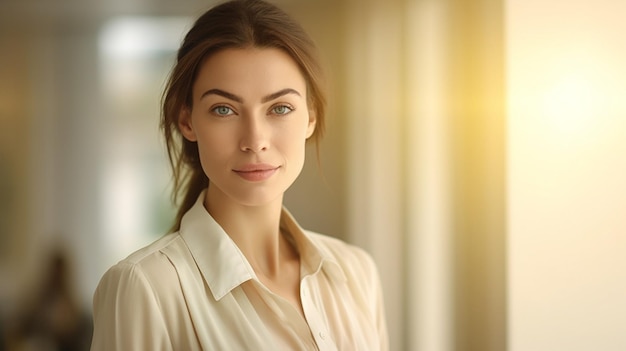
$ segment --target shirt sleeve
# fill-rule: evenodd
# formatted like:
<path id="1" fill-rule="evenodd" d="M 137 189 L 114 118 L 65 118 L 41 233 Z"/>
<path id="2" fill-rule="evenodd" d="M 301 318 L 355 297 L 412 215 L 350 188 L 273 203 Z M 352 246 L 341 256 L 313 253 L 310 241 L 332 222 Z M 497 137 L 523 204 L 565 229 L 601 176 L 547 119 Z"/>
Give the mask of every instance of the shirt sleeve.
<path id="1" fill-rule="evenodd" d="M 136 350 L 173 350 L 173 348 L 162 313 L 150 282 L 146 277 L 139 266 L 129 263 L 119 263 L 107 271 L 101 280 L 95 292 L 93 302 L 94 324 L 94 331 L 91 348 L 92 351 L 104 350 L 109 351 Z"/>
<path id="2" fill-rule="evenodd" d="M 363 292 L 368 313 L 370 320 L 374 327 L 378 335 L 378 343 L 376 346 L 372 345 L 372 350 L 388 351 L 390 346 L 389 343 L 384 302 L 383 289 L 377 265 L 371 255 L 363 249 L 357 247 L 351 246 L 352 255 L 344 255 L 344 257 L 354 257 L 356 261 L 344 261 L 344 270 L 350 274 L 353 278 L 358 287 L 358 291 Z"/>

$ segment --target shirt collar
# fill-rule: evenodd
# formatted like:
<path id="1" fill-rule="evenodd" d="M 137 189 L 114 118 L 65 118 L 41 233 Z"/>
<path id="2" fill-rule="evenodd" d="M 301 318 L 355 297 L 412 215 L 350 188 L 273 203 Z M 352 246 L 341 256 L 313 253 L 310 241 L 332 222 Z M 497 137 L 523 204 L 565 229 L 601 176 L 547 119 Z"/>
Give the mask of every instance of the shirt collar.
<path id="1" fill-rule="evenodd" d="M 334 256 L 331 253 L 313 234 L 301 228 L 287 209 L 283 208 L 281 215 L 280 226 L 283 232 L 291 235 L 294 242 L 300 255 L 301 265 L 301 277 L 316 274 L 321 271 L 328 275 L 330 279 L 337 283 L 344 282 L 347 280 L 344 272 Z"/>
<path id="2" fill-rule="evenodd" d="M 204 207 L 203 202 L 205 191 L 202 191 L 193 207 L 182 218 L 180 232 L 215 299 L 219 300 L 239 285 L 251 279 L 259 280 L 246 258 L 232 239 L 213 218 Z M 298 249 L 301 260 L 301 277 L 311 274 L 316 274 L 322 270 L 335 282 L 346 282 L 345 274 L 335 259 L 325 247 L 316 241 L 314 237 L 302 229 L 288 211 L 284 207 L 281 216 L 281 228 L 291 235 Z"/>

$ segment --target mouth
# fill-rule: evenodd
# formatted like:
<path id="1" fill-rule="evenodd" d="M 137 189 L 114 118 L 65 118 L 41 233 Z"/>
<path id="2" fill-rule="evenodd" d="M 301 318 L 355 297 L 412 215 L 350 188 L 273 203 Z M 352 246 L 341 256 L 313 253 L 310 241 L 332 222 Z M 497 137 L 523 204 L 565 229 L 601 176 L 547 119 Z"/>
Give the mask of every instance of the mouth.
<path id="1" fill-rule="evenodd" d="M 280 167 L 267 164 L 249 164 L 232 170 L 239 176 L 246 180 L 255 182 L 256 181 L 262 181 L 267 179 L 271 177 Z"/>

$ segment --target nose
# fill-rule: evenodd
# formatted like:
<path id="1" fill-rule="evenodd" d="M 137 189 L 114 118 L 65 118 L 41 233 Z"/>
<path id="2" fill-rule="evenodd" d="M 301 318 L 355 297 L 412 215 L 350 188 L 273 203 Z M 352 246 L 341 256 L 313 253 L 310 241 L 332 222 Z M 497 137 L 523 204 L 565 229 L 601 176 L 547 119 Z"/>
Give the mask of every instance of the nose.
<path id="1" fill-rule="evenodd" d="M 242 129 L 240 143 L 240 149 L 245 152 L 259 152 L 266 151 L 269 147 L 269 141 L 270 129 L 268 123 L 263 116 L 258 116 L 254 114 L 250 114 L 242 119 Z"/>

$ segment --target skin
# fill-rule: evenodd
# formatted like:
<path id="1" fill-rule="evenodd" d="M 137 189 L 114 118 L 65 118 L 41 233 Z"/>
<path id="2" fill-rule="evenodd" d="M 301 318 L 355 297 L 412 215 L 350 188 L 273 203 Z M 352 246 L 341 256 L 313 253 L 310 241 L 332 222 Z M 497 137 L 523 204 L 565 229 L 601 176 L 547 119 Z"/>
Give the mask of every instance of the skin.
<path id="1" fill-rule="evenodd" d="M 284 193 L 302 171 L 305 155 L 305 142 L 315 129 L 315 117 L 307 105 L 306 82 L 297 65 L 290 56 L 280 50 L 272 48 L 223 49 L 209 57 L 202 65 L 193 88 L 193 106 L 182 111 L 179 120 L 179 128 L 184 137 L 197 143 L 203 170 L 210 180 L 204 203 L 207 210 L 240 248 L 265 286 L 290 302 L 302 313 L 299 291 L 300 273 L 300 260 L 296 249 L 280 234 L 279 223 Z"/>

